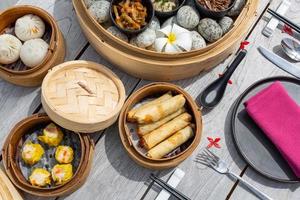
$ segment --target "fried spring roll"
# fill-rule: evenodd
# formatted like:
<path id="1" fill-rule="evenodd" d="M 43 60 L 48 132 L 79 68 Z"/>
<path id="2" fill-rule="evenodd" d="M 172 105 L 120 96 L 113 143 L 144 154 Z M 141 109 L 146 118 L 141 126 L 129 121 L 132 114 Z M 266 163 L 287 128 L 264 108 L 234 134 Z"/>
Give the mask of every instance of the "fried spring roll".
<path id="1" fill-rule="evenodd" d="M 194 133 L 192 128 L 190 127 L 192 126 L 188 126 L 183 129 L 180 130 L 170 137 L 156 146 L 149 150 L 147 154 L 148 157 L 156 159 L 160 159 L 161 158 L 175 149 L 184 143 L 188 140 L 193 137 Z"/>
<path id="2" fill-rule="evenodd" d="M 173 134 L 178 131 L 189 125 L 192 117 L 191 116 L 191 115 L 187 113 L 184 113 L 180 115 L 172 120 L 151 132 L 143 136 L 140 141 L 141 145 L 147 149 L 148 150 L 172 135 Z"/>
<path id="3" fill-rule="evenodd" d="M 183 107 L 186 101 L 183 95 L 181 94 L 173 97 L 167 100 L 146 107 L 146 108 L 139 110 L 134 114 L 133 118 L 140 124 L 146 124 L 155 122 L 175 112 L 179 109 Z"/>
<path id="4" fill-rule="evenodd" d="M 149 106 L 156 104 L 169 99 L 173 97 L 172 96 L 171 92 L 169 92 L 165 94 L 158 98 L 154 100 L 144 104 L 137 108 L 134 108 L 129 111 L 127 115 L 127 120 L 131 122 L 135 122 L 135 121 L 134 117 L 133 117 L 136 112 L 144 109 L 148 107 Z"/>
<path id="5" fill-rule="evenodd" d="M 138 126 L 137 131 L 138 135 L 140 136 L 147 135 L 145 134 L 149 133 L 159 127 L 173 119 L 186 111 L 184 107 L 183 107 L 179 109 L 179 110 L 172 114 L 156 122 L 149 124 L 143 124 Z"/>

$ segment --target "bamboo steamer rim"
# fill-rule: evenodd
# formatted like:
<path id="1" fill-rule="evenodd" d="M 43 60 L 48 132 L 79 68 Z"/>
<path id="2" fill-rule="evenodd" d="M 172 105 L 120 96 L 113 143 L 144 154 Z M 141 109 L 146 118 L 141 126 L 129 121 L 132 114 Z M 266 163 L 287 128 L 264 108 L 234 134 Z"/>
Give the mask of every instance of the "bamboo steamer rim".
<path id="1" fill-rule="evenodd" d="M 0 70 L 9 74 L 29 74 L 38 70 L 44 66 L 53 56 L 54 53 L 58 47 L 57 42 L 58 37 L 59 33 L 59 29 L 57 24 L 54 18 L 46 11 L 38 7 L 29 5 L 16 5 L 18 6 L 13 6 L 5 10 L 0 13 L 0 20 L 2 16 L 3 17 L 7 20 L 2 20 L 4 24 L 2 24 L 7 26 L 3 27 L 0 27 L 1 31 L 8 26 L 14 23 L 19 18 L 27 14 L 33 14 L 38 16 L 41 17 L 45 24 L 50 26 L 51 30 L 51 37 L 49 43 L 48 51 L 43 61 L 38 65 L 32 68 L 23 71 L 19 71 L 8 69 L 7 68 L 0 65 Z M 10 17 L 8 21 L 6 16 Z"/>
<path id="2" fill-rule="evenodd" d="M 81 25 L 82 26 L 89 30 L 89 34 L 93 35 L 94 38 L 98 38 L 98 42 L 122 55 L 138 62 L 145 63 L 150 63 L 154 65 L 164 66 L 171 67 L 175 67 L 183 65 L 187 65 L 207 60 L 212 59 L 223 52 L 223 49 L 228 48 L 236 43 L 240 38 L 243 33 L 246 33 L 250 26 L 251 21 L 248 21 L 243 24 L 244 26 L 241 25 L 245 18 L 249 18 L 254 16 L 252 15 L 256 13 L 256 10 L 259 0 L 248 0 L 236 21 L 234 22 L 239 24 L 234 26 L 231 30 L 231 34 L 227 33 L 228 37 L 224 37 L 222 41 L 215 47 L 210 49 L 205 52 L 197 54 L 193 56 L 182 58 L 175 54 L 167 60 L 165 60 L 160 57 L 143 56 L 143 54 L 134 53 L 127 50 L 121 46 L 112 46 L 115 44 L 108 43 L 102 38 L 100 36 L 101 32 L 94 26 L 92 22 L 87 20 L 83 18 L 82 14 L 88 15 L 80 9 L 83 3 L 80 1 L 73 0 L 73 4 Z M 140 47 L 136 49 L 141 50 Z M 184 67 L 181 68 L 184 69 Z"/>
<path id="3" fill-rule="evenodd" d="M 101 130 L 106 128 L 114 122 L 118 115 L 125 101 L 125 89 L 121 80 L 111 70 L 100 64 L 88 61 L 70 61 L 61 64 L 51 69 L 44 79 L 42 86 L 42 103 L 45 110 L 52 120 L 63 127 L 75 131 L 89 133 Z M 85 84 L 88 88 L 81 85 L 81 83 Z M 113 106 L 111 102 L 115 102 Z"/>
<path id="4" fill-rule="evenodd" d="M 85 14 L 86 14 L 88 18 L 92 23 L 94 27 L 98 30 L 104 35 L 103 39 L 108 41 L 112 41 L 117 44 L 120 45 L 128 50 L 132 51 L 133 53 L 142 54 L 142 55 L 155 57 L 168 59 L 169 58 L 179 58 L 177 57 L 183 58 L 187 57 L 194 56 L 204 53 L 218 46 L 219 45 L 226 39 L 235 32 L 236 32 L 236 28 L 242 24 L 243 22 L 243 15 L 245 19 L 246 18 L 245 13 L 249 10 L 249 6 L 254 2 L 259 0 L 247 0 L 247 1 L 244 7 L 239 15 L 233 24 L 233 27 L 225 34 L 219 39 L 215 42 L 211 43 L 205 47 L 200 49 L 192 50 L 185 52 L 175 53 L 157 52 L 137 47 L 128 43 L 113 35 L 109 32 L 90 15 L 86 6 L 84 2 L 84 0 L 73 0 L 73 5 L 78 5 L 74 6 L 77 14 L 78 16 L 78 8 L 75 7 L 80 6 Z"/>
<path id="5" fill-rule="evenodd" d="M 1 168 L 0 169 L 0 199 L 3 200 L 23 200 L 22 196 L 19 193 L 10 181 L 9 179 Z"/>
<path id="6" fill-rule="evenodd" d="M 144 167 L 151 169 L 160 170 L 170 168 L 176 166 L 190 156 L 199 144 L 201 139 L 203 126 L 202 121 L 202 115 L 200 110 L 190 95 L 186 92 L 180 87 L 170 83 L 161 82 L 157 82 L 146 85 L 142 87 L 129 97 L 125 103 L 120 114 L 118 123 L 119 127 L 119 134 L 123 145 L 129 156 L 138 164 Z M 153 96 L 153 91 L 158 91 L 159 93 L 163 93 L 169 91 L 174 92 L 178 94 L 183 94 L 186 99 L 186 103 L 190 110 L 189 114 L 191 114 L 195 123 L 195 127 L 194 131 L 195 135 L 193 140 L 189 147 L 180 155 L 166 160 L 165 159 L 159 160 L 146 158 L 138 153 L 131 143 L 129 134 L 128 129 L 126 132 L 126 126 L 125 124 L 127 112 L 129 111 L 136 102 L 136 98 L 139 100 L 148 96 L 143 94 L 149 91 Z"/>
<path id="7" fill-rule="evenodd" d="M 17 156 L 16 154 L 18 150 L 16 146 L 11 144 L 12 140 L 17 140 L 16 143 L 18 144 L 23 135 L 27 133 L 24 128 L 29 122 L 30 126 L 26 129 L 31 129 L 35 125 L 41 123 L 51 122 L 52 121 L 47 115 L 42 113 L 38 113 L 28 117 L 22 120 L 14 126 L 7 138 L 4 144 L 2 151 L 3 161 L 5 169 L 10 179 L 15 186 L 24 191 L 34 195 L 46 197 L 54 197 L 69 194 L 79 188 L 85 181 L 90 171 L 93 158 L 94 149 L 95 147 L 93 142 L 88 135 L 83 135 L 77 133 L 80 139 L 81 143 L 81 160 L 76 172 L 73 176 L 71 180 L 62 185 L 56 187 L 48 188 L 41 188 L 34 186 L 30 184 L 25 180 L 25 182 L 19 180 L 25 179 L 22 173 L 20 171 L 19 167 L 13 165 L 17 165 L 16 163 Z"/>

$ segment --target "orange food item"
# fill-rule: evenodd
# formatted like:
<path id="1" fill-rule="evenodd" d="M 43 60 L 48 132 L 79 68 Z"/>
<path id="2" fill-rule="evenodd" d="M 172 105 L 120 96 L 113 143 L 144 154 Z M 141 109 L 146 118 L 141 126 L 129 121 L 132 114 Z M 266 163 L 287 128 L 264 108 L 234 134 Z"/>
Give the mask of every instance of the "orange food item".
<path id="1" fill-rule="evenodd" d="M 138 30 L 142 28 L 142 27 L 146 25 L 147 9 L 146 7 L 142 5 L 141 0 L 122 0 L 118 5 L 114 5 L 113 8 L 113 12 L 115 16 L 115 20 L 118 26 L 125 29 L 134 30 Z"/>

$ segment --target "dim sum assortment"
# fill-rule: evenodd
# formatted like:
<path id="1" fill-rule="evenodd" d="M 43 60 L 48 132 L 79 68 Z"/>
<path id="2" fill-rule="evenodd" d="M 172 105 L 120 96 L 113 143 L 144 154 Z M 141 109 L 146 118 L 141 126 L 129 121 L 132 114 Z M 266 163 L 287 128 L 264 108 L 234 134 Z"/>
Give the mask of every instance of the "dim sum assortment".
<path id="1" fill-rule="evenodd" d="M 54 185 L 61 185 L 69 181 L 73 176 L 73 172 L 77 165 L 79 161 L 74 162 L 74 158 L 77 154 L 78 157 L 78 152 L 74 152 L 74 148 L 70 146 L 71 144 L 75 145 L 76 143 L 70 137 L 69 133 L 64 133 L 60 127 L 53 123 L 51 123 L 43 128 L 27 136 L 21 150 L 21 170 L 26 178 L 28 173 L 28 180 L 33 186 L 44 187 L 50 187 Z M 64 135 L 68 134 L 67 136 Z"/>
<path id="2" fill-rule="evenodd" d="M 34 67 L 42 63 L 46 56 L 48 51 L 49 45 L 42 37 L 45 35 L 46 30 L 46 26 L 43 20 L 39 16 L 31 14 L 27 14 L 17 19 L 13 27 L 8 27 L 0 37 L 0 64 L 11 64 L 21 60 L 24 65 L 30 68 Z"/>
<path id="3" fill-rule="evenodd" d="M 187 108 L 185 107 L 186 101 L 185 97 L 181 94 L 173 95 L 170 91 L 153 100 L 146 103 L 141 103 L 142 105 L 134 107 L 127 114 L 127 122 L 136 124 L 136 132 L 139 138 L 139 146 L 143 148 L 146 152 L 144 155 L 153 159 L 160 159 L 170 157 L 169 154 L 185 143 L 194 136 L 193 123 L 192 124 L 193 118 L 188 112 Z"/>

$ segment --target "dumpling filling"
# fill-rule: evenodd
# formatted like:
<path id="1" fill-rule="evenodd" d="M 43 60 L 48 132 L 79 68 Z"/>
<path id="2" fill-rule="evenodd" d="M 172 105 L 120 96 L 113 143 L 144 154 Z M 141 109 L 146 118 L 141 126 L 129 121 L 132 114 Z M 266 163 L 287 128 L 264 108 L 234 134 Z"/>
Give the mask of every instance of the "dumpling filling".
<path id="1" fill-rule="evenodd" d="M 43 131 L 43 136 L 39 136 L 38 139 L 43 142 L 49 145 L 50 146 L 58 146 L 61 142 L 63 138 L 63 134 L 59 127 L 57 127 L 54 123 L 50 123 Z"/>
<path id="2" fill-rule="evenodd" d="M 48 185 L 52 184 L 51 183 L 51 180 L 50 173 L 45 169 L 40 168 L 36 168 L 32 173 L 29 178 L 30 183 L 35 186 L 39 186 L 42 187 Z"/>
<path id="3" fill-rule="evenodd" d="M 39 144 L 28 143 L 24 145 L 22 151 L 22 158 L 26 164 L 33 165 L 37 163 L 40 160 L 44 153 L 44 150 L 40 144 Z"/>
<path id="4" fill-rule="evenodd" d="M 73 176 L 73 172 L 72 165 L 70 164 L 58 164 L 54 166 L 52 170 L 52 179 L 55 181 L 56 185 L 60 185 L 65 183 L 69 181 L 72 177 Z"/>
<path id="5" fill-rule="evenodd" d="M 72 148 L 68 146 L 58 146 L 56 150 L 55 155 L 56 160 L 60 163 L 65 164 L 71 163 L 74 157 L 74 153 Z"/>

